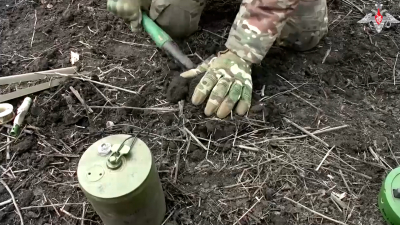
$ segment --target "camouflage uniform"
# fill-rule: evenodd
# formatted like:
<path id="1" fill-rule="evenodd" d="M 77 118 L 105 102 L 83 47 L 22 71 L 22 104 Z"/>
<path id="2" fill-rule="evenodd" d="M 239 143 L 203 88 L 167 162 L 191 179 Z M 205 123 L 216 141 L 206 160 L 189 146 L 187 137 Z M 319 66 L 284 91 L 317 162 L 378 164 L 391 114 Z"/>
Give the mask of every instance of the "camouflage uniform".
<path id="1" fill-rule="evenodd" d="M 270 48 L 274 43 L 281 46 L 291 47 L 300 51 L 308 50 L 316 46 L 323 36 L 327 35 L 328 29 L 327 6 L 326 0 L 242 0 L 242 4 L 231 29 L 230 34 L 226 43 L 227 51 L 221 53 L 209 63 L 203 64 L 196 68 L 180 75 L 184 77 L 192 77 L 206 71 L 206 73 L 196 88 L 192 98 L 192 103 L 196 105 L 203 103 L 208 96 L 210 96 L 204 114 L 209 115 L 216 113 L 218 117 L 222 118 L 227 116 L 235 106 L 238 115 L 243 115 L 250 109 L 252 92 L 251 63 L 260 63 Z M 150 8 L 150 17 L 154 20 L 168 33 L 173 37 L 186 37 L 198 29 L 198 25 L 206 0 L 152 0 Z M 109 2 L 128 1 L 138 2 L 142 1 L 142 9 L 148 9 L 149 0 L 108 0 Z"/>

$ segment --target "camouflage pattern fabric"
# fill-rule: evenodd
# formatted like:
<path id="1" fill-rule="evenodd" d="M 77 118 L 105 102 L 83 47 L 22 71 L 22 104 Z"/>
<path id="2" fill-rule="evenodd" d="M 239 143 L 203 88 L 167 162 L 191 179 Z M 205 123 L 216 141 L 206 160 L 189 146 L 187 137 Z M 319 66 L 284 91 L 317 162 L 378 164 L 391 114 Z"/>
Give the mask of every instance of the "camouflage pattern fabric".
<path id="1" fill-rule="evenodd" d="M 299 4 L 293 14 L 288 19 L 280 35 L 276 40 L 276 44 L 282 46 L 289 47 L 295 50 L 300 51 L 304 51 L 309 50 L 315 47 L 320 41 L 328 32 L 328 13 L 327 4 L 326 0 L 307 0 L 309 1 L 302 0 Z"/>
<path id="2" fill-rule="evenodd" d="M 107 10 L 111 12 L 117 16 L 125 20 L 125 22 L 130 23 L 131 29 L 131 30 L 135 32 L 140 30 L 140 26 L 142 19 L 142 10 L 148 11 L 150 7 L 151 3 L 151 0 L 108 0 L 107 3 Z"/>
<path id="3" fill-rule="evenodd" d="M 220 118 L 224 118 L 230 114 L 237 103 L 235 112 L 240 115 L 246 114 L 251 105 L 252 89 L 251 64 L 235 54 L 228 50 L 227 51 L 219 53 L 219 56 L 211 59 L 207 69 L 207 64 L 201 64 L 198 69 L 197 72 L 207 71 L 196 87 L 192 97 L 192 104 L 197 105 L 202 104 L 209 95 L 209 97 L 204 113 L 208 116 L 215 114 Z M 192 70 L 193 74 L 197 73 L 196 70 Z M 185 76 L 185 72 L 184 74 L 180 76 Z"/>
<path id="4" fill-rule="evenodd" d="M 198 26 L 202 12 L 205 6 L 206 0 L 153 0 L 150 11 L 150 17 L 158 23 L 171 37 L 176 38 L 182 38 L 186 37 L 190 35 L 194 32 L 198 30 Z"/>
<path id="5" fill-rule="evenodd" d="M 244 59 L 254 63 L 259 63 L 263 59 L 270 48 L 274 43 L 285 46 L 292 47 L 298 50 L 308 50 L 316 46 L 320 40 L 327 32 L 328 24 L 326 0 L 243 0 L 240 10 L 231 29 L 226 47 Z"/>
<path id="6" fill-rule="evenodd" d="M 195 69 L 182 73 L 181 77 L 193 77 L 205 72 L 205 75 L 197 86 L 192 97 L 192 103 L 198 105 L 202 103 L 209 97 L 205 111 L 206 116 L 216 113 L 219 118 L 225 118 L 236 105 L 236 112 L 240 115 L 244 115 L 250 107 L 252 91 L 251 64 L 261 62 L 273 44 L 289 47 L 302 51 L 311 49 L 317 45 L 323 36 L 327 35 L 328 29 L 327 6 L 326 0 L 243 0 L 240 9 L 232 26 L 226 45 L 228 50 L 220 54 L 209 62 L 205 62 Z M 168 33 L 173 37 L 185 37 L 197 30 L 201 14 L 207 0 L 153 0 L 150 7 L 150 17 L 154 20 Z M 149 9 L 150 0 L 108 0 L 108 10 L 132 23 L 132 28 L 140 26 L 141 9 Z"/>

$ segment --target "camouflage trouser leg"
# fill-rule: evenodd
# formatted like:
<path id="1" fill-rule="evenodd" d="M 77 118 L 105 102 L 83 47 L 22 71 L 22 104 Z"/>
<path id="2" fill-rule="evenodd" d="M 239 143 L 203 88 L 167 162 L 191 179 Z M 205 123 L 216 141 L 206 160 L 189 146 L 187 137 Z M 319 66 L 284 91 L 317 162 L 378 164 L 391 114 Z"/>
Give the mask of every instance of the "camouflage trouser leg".
<path id="1" fill-rule="evenodd" d="M 327 32 L 327 7 L 326 0 L 243 0 L 238 14 L 232 26 L 226 47 L 244 59 L 252 63 L 259 63 L 263 59 L 270 48 L 277 40 L 277 44 L 293 47 L 299 50 L 307 50 L 315 46 L 319 41 Z"/>
<path id="2" fill-rule="evenodd" d="M 186 37 L 198 30 L 198 24 L 203 10 L 205 6 L 206 0 L 153 0 L 150 11 L 150 17 L 158 23 L 168 34 L 174 38 L 181 38 Z"/>
<path id="3" fill-rule="evenodd" d="M 300 0 L 299 5 L 293 13 L 291 17 L 287 20 L 286 24 L 283 28 L 280 35 L 276 40 L 276 44 L 281 46 L 290 47 L 296 50 L 301 51 L 305 51 L 310 49 L 316 46 L 319 42 L 328 32 L 328 20 L 327 5 L 326 0 Z"/>

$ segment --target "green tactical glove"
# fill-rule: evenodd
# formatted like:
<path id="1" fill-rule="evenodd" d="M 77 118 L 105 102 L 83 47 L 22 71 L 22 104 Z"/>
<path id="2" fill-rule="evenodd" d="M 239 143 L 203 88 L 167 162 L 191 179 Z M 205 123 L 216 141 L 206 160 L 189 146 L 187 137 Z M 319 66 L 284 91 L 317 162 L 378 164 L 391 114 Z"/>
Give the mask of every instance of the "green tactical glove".
<path id="1" fill-rule="evenodd" d="M 117 16 L 122 18 L 123 19 L 128 23 L 130 23 L 131 29 L 131 30 L 135 32 L 139 30 L 140 30 L 140 26 L 142 19 L 142 10 L 148 11 L 150 7 L 151 3 L 151 0 L 108 0 L 107 3 L 107 10 L 111 12 Z"/>
<path id="2" fill-rule="evenodd" d="M 224 118 L 229 115 L 233 108 L 237 105 L 235 110 L 237 114 L 242 115 L 246 114 L 251 105 L 252 89 L 251 67 L 251 63 L 246 61 L 228 50 L 210 60 L 210 62 L 206 62 L 207 60 L 196 68 L 185 72 L 181 74 L 182 77 L 187 78 L 193 77 L 202 73 L 206 72 L 204 76 L 200 81 L 195 90 L 192 97 L 192 104 L 197 105 L 202 104 L 209 95 L 209 97 L 204 113 L 208 116 L 217 113 L 218 118 Z"/>

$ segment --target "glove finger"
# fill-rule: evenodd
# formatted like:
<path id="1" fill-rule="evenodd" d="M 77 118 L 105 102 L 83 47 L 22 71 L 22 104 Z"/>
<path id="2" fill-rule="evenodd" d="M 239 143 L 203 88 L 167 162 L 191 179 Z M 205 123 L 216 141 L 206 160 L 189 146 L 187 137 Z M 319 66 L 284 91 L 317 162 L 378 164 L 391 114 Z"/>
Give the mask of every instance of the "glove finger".
<path id="1" fill-rule="evenodd" d="M 213 71 L 208 71 L 204 76 L 196 87 L 193 94 L 192 99 L 192 104 L 197 105 L 202 104 L 209 94 L 214 87 L 217 83 L 221 76 L 220 74 L 217 74 Z"/>
<path id="2" fill-rule="evenodd" d="M 114 0 L 108 0 L 107 3 L 107 9 L 108 11 L 114 13 L 115 15 L 117 11 L 116 10 L 116 6 L 117 8 L 118 1 Z"/>
<path id="3" fill-rule="evenodd" d="M 216 112 L 225 98 L 228 93 L 233 82 L 233 79 L 229 76 L 224 76 L 224 77 L 220 79 L 213 89 L 211 93 L 204 112 L 207 116 L 210 116 Z"/>
<path id="4" fill-rule="evenodd" d="M 204 61 L 199 65 L 198 64 L 197 68 L 186 71 L 180 74 L 181 77 L 188 78 L 192 78 L 198 75 L 206 72 L 209 68 L 211 62 L 215 57 L 216 56 L 212 55 Z"/>
<path id="5" fill-rule="evenodd" d="M 228 94 L 222 103 L 217 112 L 217 117 L 222 118 L 220 119 L 227 117 L 230 113 L 234 107 L 241 97 L 243 87 L 243 83 L 241 81 L 237 80 L 232 84 Z"/>
<path id="6" fill-rule="evenodd" d="M 250 108 L 251 104 L 252 94 L 253 85 L 252 87 L 251 77 L 250 80 L 248 79 L 245 80 L 245 82 L 240 99 L 236 107 L 236 110 L 235 110 L 237 114 L 242 116 L 245 115 Z"/>

